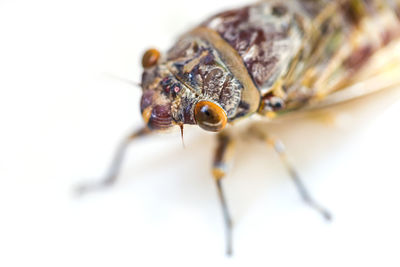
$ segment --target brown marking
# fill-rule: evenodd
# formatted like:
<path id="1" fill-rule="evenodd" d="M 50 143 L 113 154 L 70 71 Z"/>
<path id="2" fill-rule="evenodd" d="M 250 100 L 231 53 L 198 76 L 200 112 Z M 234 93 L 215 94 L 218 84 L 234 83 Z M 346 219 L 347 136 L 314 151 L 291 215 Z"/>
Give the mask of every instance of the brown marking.
<path id="1" fill-rule="evenodd" d="M 261 23 L 253 16 L 263 16 L 262 14 L 252 15 L 250 11 L 259 7 L 245 7 L 243 8 L 234 10 L 217 15 L 206 21 L 203 25 L 214 28 L 225 41 L 229 43 L 237 52 L 241 57 L 249 73 L 258 87 L 262 87 L 274 74 L 278 67 L 279 61 L 278 53 L 279 49 L 274 45 L 279 41 L 288 37 L 289 25 L 276 25 L 271 21 L 267 20 Z M 276 4 L 271 10 L 273 16 L 280 17 L 288 12 L 287 7 L 283 4 Z M 214 24 L 216 19 L 219 19 L 218 23 Z"/>
<path id="2" fill-rule="evenodd" d="M 243 85 L 243 89 L 241 99 L 246 102 L 250 104 L 249 109 L 249 114 L 257 111 L 259 105 L 260 99 L 260 94 L 257 88 L 253 82 L 243 62 L 241 57 L 235 49 L 231 46 L 215 31 L 211 29 L 203 27 L 198 27 L 188 34 L 196 36 L 210 43 L 218 52 L 221 58 L 228 68 L 232 73 Z"/>
<path id="3" fill-rule="evenodd" d="M 367 13 L 366 7 L 364 2 L 360 0 L 350 0 L 346 1 L 342 1 L 341 3 L 341 7 L 346 19 L 351 23 L 357 25 L 361 20 Z"/>
<path id="4" fill-rule="evenodd" d="M 344 65 L 347 68 L 352 70 L 356 70 L 362 67 L 362 66 L 372 55 L 374 51 L 374 48 L 370 45 L 366 45 L 362 47 L 361 47 L 357 50 L 353 52 L 351 56 L 347 59 L 345 60 Z"/>

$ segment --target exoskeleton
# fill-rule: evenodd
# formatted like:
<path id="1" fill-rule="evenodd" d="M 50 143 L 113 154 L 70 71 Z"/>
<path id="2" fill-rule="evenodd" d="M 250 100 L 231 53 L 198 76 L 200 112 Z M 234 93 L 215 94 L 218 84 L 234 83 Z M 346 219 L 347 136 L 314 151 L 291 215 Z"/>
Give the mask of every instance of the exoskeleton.
<path id="1" fill-rule="evenodd" d="M 269 0 L 214 15 L 195 28 L 182 35 L 169 51 L 163 54 L 154 49 L 149 50 L 143 55 L 142 64 L 144 69 L 141 84 L 143 91 L 140 108 L 146 126 L 125 138 L 119 148 L 106 179 L 100 183 L 79 187 L 82 191 L 113 183 L 116 179 L 127 144 L 139 137 L 178 126 L 183 130 L 185 124 L 199 125 L 203 130 L 215 132 L 218 142 L 213 163 L 212 175 L 216 183 L 226 225 L 227 253 L 231 255 L 231 221 L 220 181 L 225 177 L 233 149 L 233 138 L 230 132 L 235 121 L 257 117 L 269 120 L 286 113 L 339 102 L 395 85 L 400 81 L 400 0 Z M 329 220 L 332 215 L 315 201 L 306 190 L 297 173 L 287 160 L 282 144 L 278 140 L 270 138 L 260 127 L 251 127 L 249 133 L 271 145 L 279 155 L 305 202 Z M 376 63 L 373 59 L 376 55 L 385 51 L 391 55 Z M 364 85 L 360 87 L 361 80 Z"/>

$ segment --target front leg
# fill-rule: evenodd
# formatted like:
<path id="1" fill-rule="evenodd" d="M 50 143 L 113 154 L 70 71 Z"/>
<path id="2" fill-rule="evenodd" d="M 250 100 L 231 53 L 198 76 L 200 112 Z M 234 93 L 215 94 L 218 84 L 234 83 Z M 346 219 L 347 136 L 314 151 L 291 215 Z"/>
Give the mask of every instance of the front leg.
<path id="1" fill-rule="evenodd" d="M 149 129 L 144 127 L 131 133 L 121 141 L 115 153 L 112 161 L 105 176 L 100 180 L 95 182 L 83 184 L 79 185 L 76 189 L 76 194 L 81 195 L 90 191 L 94 191 L 106 187 L 110 186 L 116 182 L 126 151 L 130 143 L 138 138 L 146 136 L 152 132 Z"/>
<path id="2" fill-rule="evenodd" d="M 218 143 L 215 152 L 212 169 L 212 174 L 216 183 L 218 194 L 219 199 L 222 209 L 225 224 L 226 238 L 226 253 L 229 257 L 232 253 L 232 220 L 228 208 L 222 186 L 222 178 L 224 178 L 230 166 L 229 166 L 232 160 L 234 151 L 234 143 L 231 136 L 226 133 L 227 132 L 223 132 L 218 134 Z"/>

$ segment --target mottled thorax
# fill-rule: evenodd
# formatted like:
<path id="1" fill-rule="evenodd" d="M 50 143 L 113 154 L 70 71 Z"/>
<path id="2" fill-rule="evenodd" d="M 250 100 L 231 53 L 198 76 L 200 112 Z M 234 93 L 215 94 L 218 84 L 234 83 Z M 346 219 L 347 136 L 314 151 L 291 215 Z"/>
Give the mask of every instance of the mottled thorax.
<path id="1" fill-rule="evenodd" d="M 230 71 L 213 46 L 201 39 L 191 36 L 184 36 L 168 53 L 168 63 L 169 68 L 175 77 L 188 87 L 198 100 L 209 100 L 218 103 L 226 112 L 229 119 L 233 119 L 237 114 L 243 86 L 231 71 Z M 174 107 L 177 114 L 180 112 L 179 107 Z M 186 101 L 184 94 L 179 101 Z"/>

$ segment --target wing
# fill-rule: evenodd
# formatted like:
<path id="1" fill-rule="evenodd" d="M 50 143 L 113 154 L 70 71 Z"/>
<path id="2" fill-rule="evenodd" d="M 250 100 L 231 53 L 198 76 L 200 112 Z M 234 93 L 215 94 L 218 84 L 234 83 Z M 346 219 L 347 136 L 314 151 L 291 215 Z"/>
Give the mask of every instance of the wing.
<path id="1" fill-rule="evenodd" d="M 316 97 L 310 100 L 309 103 L 302 107 L 300 110 L 313 110 L 329 106 L 347 101 L 377 92 L 386 89 L 400 86 L 400 40 L 399 40 L 376 53 L 365 68 L 357 74 L 347 86 L 328 95 L 323 98 Z"/>

